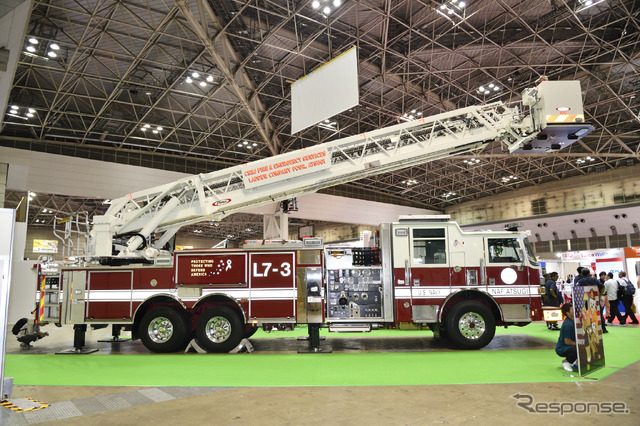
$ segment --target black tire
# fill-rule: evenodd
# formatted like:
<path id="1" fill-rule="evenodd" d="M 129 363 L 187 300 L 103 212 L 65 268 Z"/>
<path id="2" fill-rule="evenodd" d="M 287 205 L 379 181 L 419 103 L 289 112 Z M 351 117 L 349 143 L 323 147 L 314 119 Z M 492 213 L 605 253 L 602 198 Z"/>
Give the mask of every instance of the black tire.
<path id="1" fill-rule="evenodd" d="M 253 336 L 257 331 L 259 327 L 255 326 L 246 326 L 244 336 L 244 338 L 248 338 L 247 339 Z"/>
<path id="2" fill-rule="evenodd" d="M 445 321 L 446 334 L 456 346 L 465 349 L 479 349 L 487 345 L 493 338 L 495 334 L 495 319 L 490 309 L 485 305 L 477 301 L 470 300 L 461 302 L 453 306 L 447 315 Z"/>
<path id="3" fill-rule="evenodd" d="M 186 316 L 171 307 L 164 306 L 152 309 L 145 314 L 142 319 L 138 329 L 138 334 L 145 347 L 154 352 L 163 353 L 174 352 L 182 350 L 187 346 L 189 336 Z"/>
<path id="4" fill-rule="evenodd" d="M 211 352 L 221 353 L 228 352 L 237 346 L 245 335 L 245 326 L 235 311 L 228 307 L 224 306 L 215 306 L 204 312 L 198 319 L 195 331 L 197 341 L 200 346 Z"/>

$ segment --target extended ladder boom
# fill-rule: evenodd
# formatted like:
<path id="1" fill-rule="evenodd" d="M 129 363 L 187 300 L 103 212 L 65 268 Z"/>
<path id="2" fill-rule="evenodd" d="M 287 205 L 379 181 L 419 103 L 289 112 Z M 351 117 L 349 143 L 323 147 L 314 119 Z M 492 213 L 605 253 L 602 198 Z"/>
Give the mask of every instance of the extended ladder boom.
<path id="1" fill-rule="evenodd" d="M 455 154 L 476 149 L 491 141 L 498 140 L 504 143 L 510 151 L 531 150 L 533 142 L 536 150 L 557 150 L 574 142 L 579 138 L 573 137 L 579 129 L 586 129 L 580 137 L 594 129 L 579 118 L 573 122 L 554 127 L 539 117 L 531 117 L 543 99 L 536 100 L 536 93 L 527 92 L 535 100 L 530 103 L 532 114 L 524 115 L 518 106 L 508 106 L 501 102 L 464 108 L 333 141 L 214 172 L 187 177 L 164 185 L 134 193 L 113 201 L 105 216 L 95 216 L 89 252 L 100 257 L 112 256 L 113 239 L 127 236 L 128 242 L 118 255 L 152 257 L 182 226 L 200 222 L 206 219 L 220 220 L 228 215 L 273 202 L 295 197 L 324 188 L 435 160 Z M 153 233 L 162 233 L 162 237 L 150 248 L 144 250 L 147 237 Z M 548 134 L 541 140 L 534 140 L 543 130 Z M 549 137 L 551 127 L 562 129 Z"/>

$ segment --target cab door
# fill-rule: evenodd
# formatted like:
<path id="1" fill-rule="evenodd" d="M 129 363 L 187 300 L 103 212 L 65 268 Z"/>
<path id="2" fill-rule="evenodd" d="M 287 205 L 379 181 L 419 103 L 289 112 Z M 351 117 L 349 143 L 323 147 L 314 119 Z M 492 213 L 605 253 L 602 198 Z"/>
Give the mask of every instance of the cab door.
<path id="1" fill-rule="evenodd" d="M 516 286 L 529 285 L 529 277 L 524 267 L 525 263 L 523 256 L 524 252 L 517 237 L 496 237 L 485 237 L 485 263 L 487 283 L 488 286 L 503 285 Z"/>
<path id="2" fill-rule="evenodd" d="M 524 248 L 517 237 L 505 236 L 497 236 L 495 237 L 485 237 L 485 271 L 487 283 L 487 290 L 496 300 L 499 304 L 505 321 L 523 321 L 530 320 L 531 295 L 530 290 L 530 279 L 524 256 Z"/>
<path id="3" fill-rule="evenodd" d="M 409 282 L 412 311 L 412 318 L 413 322 L 428 321 L 435 321 L 437 317 L 437 308 L 451 291 L 451 277 L 449 271 L 450 255 L 448 245 L 447 226 L 415 226 L 410 228 L 409 249 L 409 257 L 407 261 L 410 272 Z"/>

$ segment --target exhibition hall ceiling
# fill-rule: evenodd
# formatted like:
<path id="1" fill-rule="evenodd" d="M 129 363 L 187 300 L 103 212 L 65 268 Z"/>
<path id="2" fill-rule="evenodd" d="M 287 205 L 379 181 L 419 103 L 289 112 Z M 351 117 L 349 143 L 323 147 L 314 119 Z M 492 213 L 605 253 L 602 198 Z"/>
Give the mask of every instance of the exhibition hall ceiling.
<path id="1" fill-rule="evenodd" d="M 411 116 L 428 116 L 454 109 L 496 101 L 518 102 L 524 88 L 531 87 L 542 74 L 553 80 L 580 80 L 582 87 L 586 120 L 594 125 L 595 131 L 570 147 L 555 154 L 509 155 L 497 141 L 478 151 L 352 182 L 330 190 L 333 194 L 442 210 L 455 204 L 581 175 L 640 163 L 640 5 L 638 1 L 599 0 L 487 0 L 452 1 L 345 0 L 283 1 L 106 0 L 102 1 L 36 0 L 14 79 L 0 137 L 3 146 L 190 173 L 203 173 L 395 124 Z M 360 104 L 300 133 L 291 135 L 291 84 L 352 47 L 358 47 Z"/>

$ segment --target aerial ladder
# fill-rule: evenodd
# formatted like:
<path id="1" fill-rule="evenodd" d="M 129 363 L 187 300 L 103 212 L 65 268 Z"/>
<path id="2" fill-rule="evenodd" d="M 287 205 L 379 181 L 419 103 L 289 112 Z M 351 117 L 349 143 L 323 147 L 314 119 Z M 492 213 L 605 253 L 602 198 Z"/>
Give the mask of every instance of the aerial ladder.
<path id="1" fill-rule="evenodd" d="M 218 221 L 230 215 L 263 205 L 293 198 L 325 188 L 479 149 L 495 141 L 502 143 L 505 149 L 514 154 L 555 152 L 570 145 L 592 131 L 594 127 L 584 121 L 579 81 L 543 81 L 536 87 L 523 91 L 521 102 L 510 104 L 499 102 L 459 109 L 328 142 L 310 147 L 208 173 L 195 175 L 149 189 L 136 192 L 113 200 L 106 214 L 94 217 L 88 244 L 88 258 L 107 264 L 122 264 L 138 262 L 154 263 L 165 257 L 163 248 L 181 227 L 207 220 Z"/>

